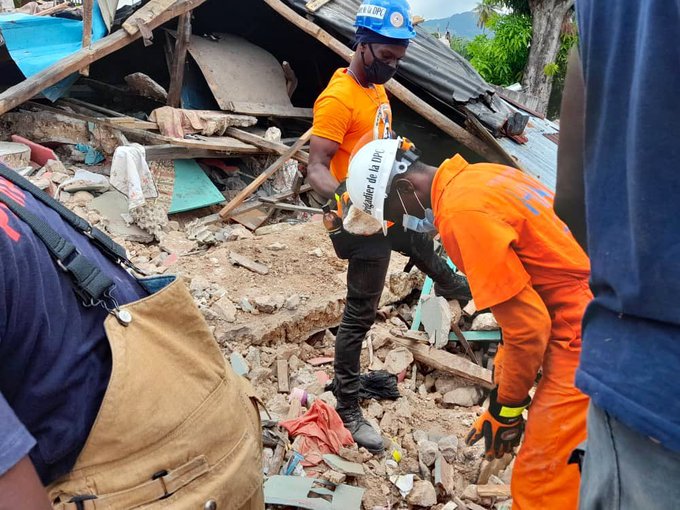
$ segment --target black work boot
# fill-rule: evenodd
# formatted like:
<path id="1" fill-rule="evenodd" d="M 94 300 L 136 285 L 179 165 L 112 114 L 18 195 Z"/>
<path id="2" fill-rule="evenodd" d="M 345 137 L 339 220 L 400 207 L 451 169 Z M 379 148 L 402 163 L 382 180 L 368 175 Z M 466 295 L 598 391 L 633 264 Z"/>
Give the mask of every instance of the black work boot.
<path id="1" fill-rule="evenodd" d="M 434 279 L 434 287 L 435 295 L 443 297 L 448 300 L 470 301 L 472 297 L 468 282 L 465 276 L 457 274 L 447 265 L 445 274 Z"/>
<path id="2" fill-rule="evenodd" d="M 384 448 L 383 440 L 381 436 L 367 421 L 363 416 L 361 409 L 357 403 L 348 407 L 342 407 L 338 406 L 338 412 L 345 426 L 350 432 L 354 440 L 359 447 L 363 447 L 373 454 L 379 454 L 383 452 Z"/>

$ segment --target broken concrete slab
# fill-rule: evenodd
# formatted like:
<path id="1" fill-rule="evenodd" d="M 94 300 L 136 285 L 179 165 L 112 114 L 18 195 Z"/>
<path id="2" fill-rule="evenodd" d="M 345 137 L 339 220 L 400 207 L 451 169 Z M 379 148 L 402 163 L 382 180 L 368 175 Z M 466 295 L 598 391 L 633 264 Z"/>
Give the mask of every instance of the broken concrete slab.
<path id="1" fill-rule="evenodd" d="M 334 470 L 343 473 L 347 475 L 356 477 L 365 475 L 365 470 L 362 464 L 346 460 L 339 455 L 331 454 L 324 454 L 323 459 L 326 464 Z"/>
<path id="2" fill-rule="evenodd" d="M 475 317 L 472 323 L 471 328 L 472 331 L 492 331 L 500 329 L 500 328 L 495 318 L 492 313 L 483 313 Z"/>
<path id="3" fill-rule="evenodd" d="M 437 504 L 437 495 L 434 486 L 428 481 L 419 480 L 414 482 L 413 487 L 411 491 L 406 498 L 408 504 L 421 507 L 431 507 Z"/>
<path id="4" fill-rule="evenodd" d="M 90 209 L 98 212 L 102 217 L 106 229 L 113 238 L 121 238 L 131 242 L 148 243 L 154 241 L 154 236 L 135 225 L 130 225 L 124 220 L 122 215 L 128 213 L 128 202 L 127 197 L 118 191 L 111 190 L 94 199 L 90 204 Z"/>
<path id="5" fill-rule="evenodd" d="M 453 464 L 457 460 L 457 456 L 459 441 L 457 436 L 450 435 L 440 439 L 438 442 L 438 448 L 446 462 Z"/>
<path id="6" fill-rule="evenodd" d="M 221 318 L 227 322 L 231 323 L 235 322 L 236 318 L 237 311 L 236 307 L 229 297 L 224 296 L 211 305 L 213 306 L 210 308 Z"/>
<path id="7" fill-rule="evenodd" d="M 255 308 L 259 311 L 263 313 L 270 314 L 274 313 L 283 307 L 285 303 L 285 299 L 283 295 L 275 294 L 276 295 L 259 296 L 252 298 L 251 302 Z"/>
<path id="8" fill-rule="evenodd" d="M 479 404 L 484 394 L 483 390 L 477 387 L 471 386 L 466 387 L 461 387 L 445 394 L 443 398 L 443 403 L 449 405 L 454 405 L 466 407 L 471 407 Z"/>
<path id="9" fill-rule="evenodd" d="M 438 348 L 442 348 L 448 344 L 452 320 L 452 314 L 449 304 L 445 298 L 431 294 L 422 298 L 421 305 L 421 318 L 422 324 L 429 337 L 430 344 Z"/>
<path id="10" fill-rule="evenodd" d="M 267 275 L 269 272 L 269 268 L 265 265 L 257 262 L 247 257 L 236 252 L 231 251 L 229 255 L 230 262 L 234 265 L 243 267 L 255 273 L 262 275 Z"/>
<path id="11" fill-rule="evenodd" d="M 389 352 L 386 357 L 384 362 L 385 370 L 392 374 L 397 375 L 401 373 L 409 367 L 413 363 L 414 359 L 413 354 L 407 349 L 403 347 L 399 347 Z"/>

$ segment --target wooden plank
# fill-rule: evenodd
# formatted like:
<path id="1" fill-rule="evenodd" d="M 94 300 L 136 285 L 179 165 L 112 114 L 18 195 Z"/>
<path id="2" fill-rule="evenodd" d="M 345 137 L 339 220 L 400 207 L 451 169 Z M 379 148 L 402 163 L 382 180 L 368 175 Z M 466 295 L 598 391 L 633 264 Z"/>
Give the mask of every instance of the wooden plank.
<path id="1" fill-rule="evenodd" d="M 289 384 L 288 361 L 284 359 L 276 361 L 278 388 L 279 393 L 288 393 L 290 390 Z"/>
<path id="2" fill-rule="evenodd" d="M 0 115 L 16 107 L 68 76 L 130 44 L 142 36 L 138 30 L 133 35 L 124 30 L 118 30 L 112 34 L 97 41 L 88 48 L 84 48 L 63 59 L 44 70 L 9 88 L 0 95 Z M 181 14 L 202 5 L 207 0 L 175 0 L 170 6 L 148 22 L 148 29 L 152 30 Z"/>
<path id="3" fill-rule="evenodd" d="M 176 108 L 180 107 L 182 89 L 186 64 L 187 51 L 191 36 L 191 18 L 192 12 L 189 11 L 180 15 L 178 22 L 178 36 L 176 40 L 172 66 L 170 74 L 170 83 L 167 102 L 168 106 Z"/>
<path id="4" fill-rule="evenodd" d="M 83 25 L 82 48 L 88 48 L 91 46 L 92 36 L 92 26 L 93 14 L 94 0 L 83 0 L 82 7 Z M 89 76 L 89 65 L 80 70 L 80 74 L 83 76 Z"/>
<path id="5" fill-rule="evenodd" d="M 509 156 L 503 149 L 499 154 L 495 147 L 491 147 L 418 97 L 413 93 L 394 79 L 386 84 L 386 89 L 401 101 L 441 130 L 470 149 L 491 162 L 507 163 Z M 262 0 L 283 17 L 306 33 L 312 36 L 347 61 L 351 61 L 353 53 L 351 49 L 315 24 L 297 13 L 280 0 Z"/>
<path id="6" fill-rule="evenodd" d="M 227 129 L 226 134 L 241 141 L 261 148 L 266 149 L 281 155 L 288 151 L 289 147 L 282 143 L 272 142 L 252 133 L 233 127 Z M 299 151 L 292 156 L 291 158 L 301 162 L 306 165 L 308 162 L 309 156 L 307 152 Z"/>
<path id="7" fill-rule="evenodd" d="M 139 34 L 141 26 L 149 24 L 163 12 L 172 7 L 176 0 L 151 0 L 133 14 L 122 24 L 123 28 L 128 34 L 132 35 Z"/>
<path id="8" fill-rule="evenodd" d="M 241 149 L 233 152 L 225 151 L 218 151 L 201 148 L 191 148 L 170 144 L 163 143 L 157 144 L 144 145 L 147 161 L 157 161 L 181 159 L 212 158 L 222 158 L 227 157 L 233 154 L 244 154 Z"/>
<path id="9" fill-rule="evenodd" d="M 481 367 L 466 359 L 443 350 L 438 349 L 425 345 L 414 340 L 392 336 L 391 341 L 395 344 L 408 348 L 412 353 L 417 361 L 437 370 L 463 378 L 485 388 L 490 389 L 494 387 L 491 371 Z"/>
<path id="10" fill-rule="evenodd" d="M 228 109 L 235 113 L 246 114 L 256 116 L 269 116 L 289 118 L 306 118 L 311 119 L 313 116 L 313 109 L 309 108 L 291 107 L 275 104 L 271 104 L 247 102 L 242 102 L 230 101 Z"/>
<path id="11" fill-rule="evenodd" d="M 287 151 L 283 154 L 267 169 L 261 174 L 222 209 L 219 213 L 223 220 L 227 220 L 235 209 L 246 199 L 250 196 L 270 177 L 277 171 L 303 146 L 308 142 L 311 136 L 312 128 L 305 132 L 295 144 Z"/>
<path id="12" fill-rule="evenodd" d="M 328 3 L 333 0 L 312 0 L 306 3 L 306 9 L 311 12 L 315 12 L 320 8 Z"/>
<path id="13" fill-rule="evenodd" d="M 67 2 L 63 2 L 65 3 L 58 4 L 34 14 L 36 16 L 49 16 L 61 12 L 70 8 L 72 6 Z"/>
<path id="14" fill-rule="evenodd" d="M 268 468 L 268 475 L 271 476 L 278 475 L 282 467 L 286 451 L 286 444 L 279 443 L 277 446 Z M 292 399 L 291 401 L 289 410 L 286 417 L 286 420 L 295 419 L 299 417 L 302 411 L 302 405 L 299 399 Z"/>
<path id="15" fill-rule="evenodd" d="M 510 485 L 497 485 L 490 484 L 486 485 L 477 485 L 477 492 L 480 497 L 487 497 L 506 498 L 506 499 L 511 497 L 511 490 Z"/>

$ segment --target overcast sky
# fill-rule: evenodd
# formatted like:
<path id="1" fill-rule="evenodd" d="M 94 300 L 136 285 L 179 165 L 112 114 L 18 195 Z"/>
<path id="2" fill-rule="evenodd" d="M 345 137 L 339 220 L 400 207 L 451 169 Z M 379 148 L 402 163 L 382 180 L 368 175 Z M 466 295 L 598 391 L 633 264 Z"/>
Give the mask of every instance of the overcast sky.
<path id="1" fill-rule="evenodd" d="M 453 14 L 469 11 L 475 8 L 480 0 L 409 0 L 413 14 L 421 15 L 427 19 L 447 18 Z"/>

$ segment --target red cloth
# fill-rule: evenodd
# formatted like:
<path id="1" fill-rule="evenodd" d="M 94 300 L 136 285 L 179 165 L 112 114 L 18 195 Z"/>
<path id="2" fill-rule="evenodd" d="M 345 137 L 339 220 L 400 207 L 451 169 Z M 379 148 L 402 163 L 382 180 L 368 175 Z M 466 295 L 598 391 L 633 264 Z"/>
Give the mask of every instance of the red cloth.
<path id="1" fill-rule="evenodd" d="M 280 423 L 289 433 L 292 437 L 303 436 L 297 451 L 304 456 L 303 466 L 313 466 L 318 464 L 323 460 L 322 455 L 328 453 L 338 454 L 342 446 L 351 446 L 354 442 L 350 433 L 344 426 L 343 422 L 333 407 L 320 400 L 316 400 L 308 411 L 300 418 L 285 421 Z"/>

